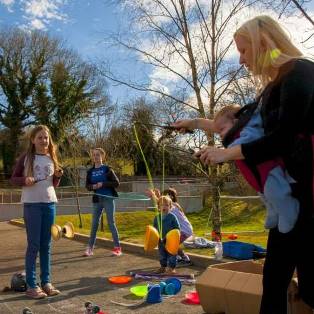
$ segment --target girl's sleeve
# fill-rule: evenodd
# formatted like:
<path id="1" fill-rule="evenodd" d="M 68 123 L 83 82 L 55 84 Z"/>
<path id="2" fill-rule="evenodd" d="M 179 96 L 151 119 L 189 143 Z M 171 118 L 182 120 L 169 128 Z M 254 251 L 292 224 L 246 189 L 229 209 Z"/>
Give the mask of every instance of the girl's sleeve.
<path id="1" fill-rule="evenodd" d="M 22 155 L 18 160 L 15 165 L 12 175 L 10 179 L 10 183 L 14 185 L 20 186 L 24 186 L 26 177 L 24 175 L 24 165 L 25 155 Z"/>
<path id="2" fill-rule="evenodd" d="M 305 123 L 314 118 L 309 116 L 314 97 L 314 64 L 308 61 L 300 60 L 295 62 L 294 67 L 282 80 L 280 90 L 280 101 L 278 115 L 278 122 L 274 130 L 261 138 L 246 144 L 242 144 L 242 153 L 246 160 L 256 163 L 260 163 L 287 154 L 289 154 L 295 139 L 296 135 L 300 134 L 307 127 L 311 127 Z"/>

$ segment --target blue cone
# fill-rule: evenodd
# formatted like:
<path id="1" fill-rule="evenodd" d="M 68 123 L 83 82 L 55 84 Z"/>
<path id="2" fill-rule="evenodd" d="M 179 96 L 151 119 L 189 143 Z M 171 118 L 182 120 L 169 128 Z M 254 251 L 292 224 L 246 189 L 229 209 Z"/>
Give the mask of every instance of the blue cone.
<path id="1" fill-rule="evenodd" d="M 172 283 L 168 283 L 165 288 L 165 293 L 168 295 L 173 295 L 177 294 L 175 292 L 176 288 L 175 290 L 175 285 Z"/>
<path id="2" fill-rule="evenodd" d="M 154 285 L 153 285 L 149 288 L 146 300 L 146 302 L 151 304 L 158 303 L 162 302 L 161 289 L 160 285 L 158 284 Z"/>
<path id="3" fill-rule="evenodd" d="M 181 289 L 182 285 L 180 280 L 174 277 L 172 278 L 170 278 L 166 279 L 165 283 L 166 283 L 168 287 L 169 284 L 173 284 L 174 286 L 174 293 L 172 294 L 177 294 Z"/>
<path id="4" fill-rule="evenodd" d="M 167 285 L 164 281 L 162 281 L 159 283 L 161 290 L 161 294 L 164 294 L 165 293 L 165 289 Z"/>

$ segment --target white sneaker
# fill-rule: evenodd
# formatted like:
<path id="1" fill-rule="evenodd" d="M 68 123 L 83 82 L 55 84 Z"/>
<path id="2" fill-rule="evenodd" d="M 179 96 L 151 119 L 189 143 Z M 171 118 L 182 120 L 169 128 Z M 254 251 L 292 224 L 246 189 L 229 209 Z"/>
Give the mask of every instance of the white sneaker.
<path id="1" fill-rule="evenodd" d="M 87 247 L 83 255 L 83 256 L 88 257 L 93 255 L 93 249 L 89 247 Z"/>

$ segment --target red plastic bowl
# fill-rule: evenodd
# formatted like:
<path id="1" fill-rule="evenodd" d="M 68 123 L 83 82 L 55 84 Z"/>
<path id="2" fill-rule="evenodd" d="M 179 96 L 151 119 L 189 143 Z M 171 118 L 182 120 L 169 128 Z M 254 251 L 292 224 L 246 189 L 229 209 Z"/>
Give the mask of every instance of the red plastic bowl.
<path id="1" fill-rule="evenodd" d="M 188 292 L 185 296 L 185 303 L 190 304 L 200 304 L 200 301 L 199 296 L 197 292 L 198 291 L 192 291 Z"/>
<path id="2" fill-rule="evenodd" d="M 132 277 L 130 276 L 112 276 L 114 277 L 109 277 L 108 279 L 110 283 L 117 284 L 125 284 L 129 283 L 132 279 Z"/>

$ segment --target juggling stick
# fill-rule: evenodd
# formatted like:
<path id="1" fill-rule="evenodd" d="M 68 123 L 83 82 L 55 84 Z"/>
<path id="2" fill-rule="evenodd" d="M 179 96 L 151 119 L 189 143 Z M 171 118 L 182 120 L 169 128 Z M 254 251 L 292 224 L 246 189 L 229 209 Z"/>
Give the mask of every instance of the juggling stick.
<path id="1" fill-rule="evenodd" d="M 169 278 L 173 277 L 181 279 L 195 279 L 195 278 L 194 274 L 169 274 L 165 273 L 147 272 L 130 272 L 130 275 L 135 277 L 136 276 L 138 275 L 143 276 L 153 276 L 161 278 Z"/>
<path id="2" fill-rule="evenodd" d="M 167 279 L 175 277 L 170 275 L 165 275 L 161 277 L 160 274 L 156 274 L 146 275 L 137 274 L 133 277 L 136 279 L 144 280 L 146 281 L 150 281 L 154 280 L 161 281 Z M 180 280 L 182 283 L 186 284 L 191 285 L 195 284 L 196 280 L 191 278 L 181 277 L 176 276 L 176 278 Z"/>
<path id="3" fill-rule="evenodd" d="M 130 304 L 126 303 L 125 303 L 114 301 L 111 300 L 110 302 L 114 304 L 126 307 L 136 307 L 146 304 L 146 300 L 145 299 L 140 301 L 139 302 Z"/>

